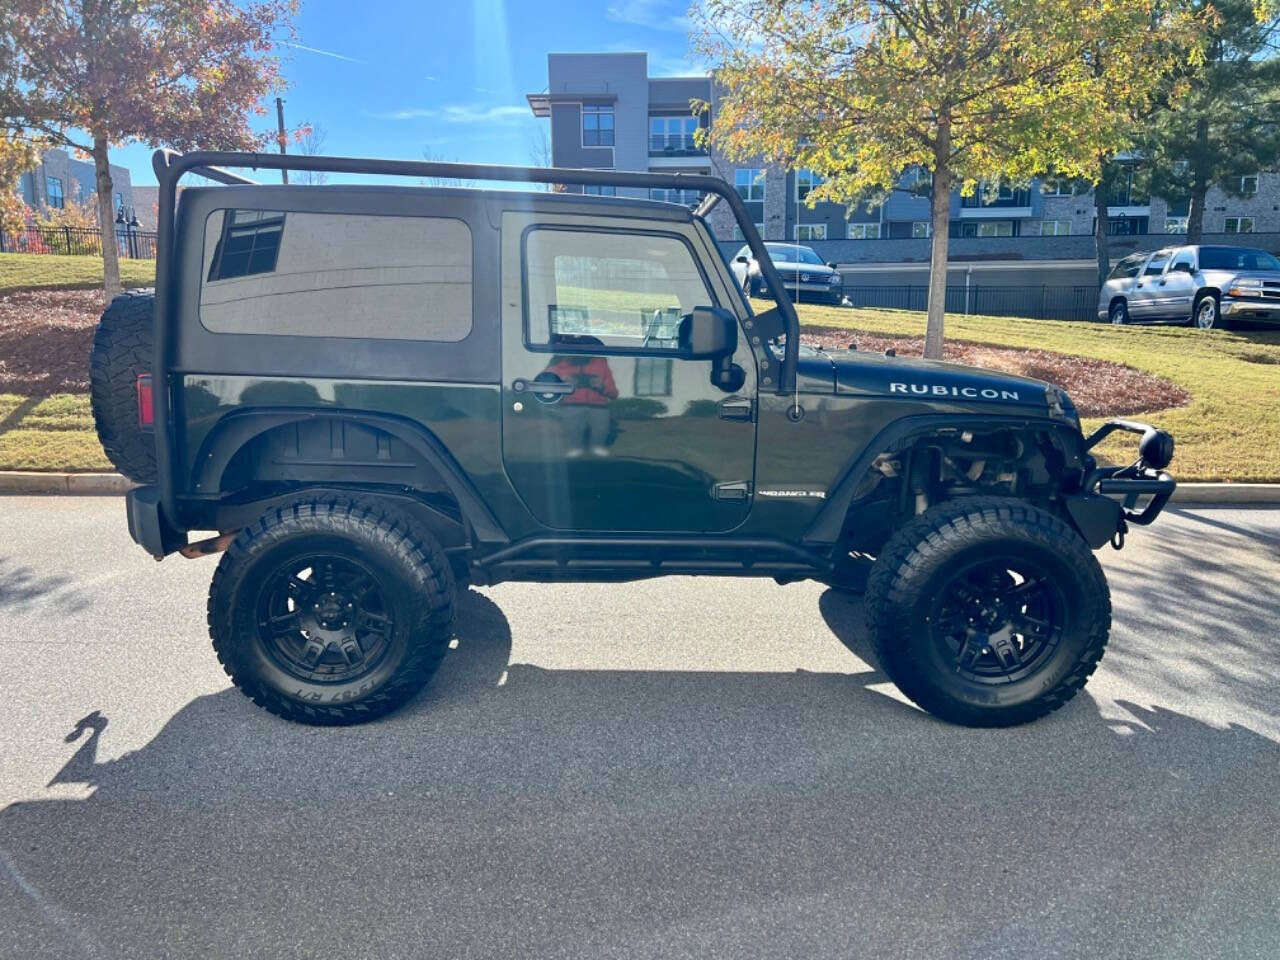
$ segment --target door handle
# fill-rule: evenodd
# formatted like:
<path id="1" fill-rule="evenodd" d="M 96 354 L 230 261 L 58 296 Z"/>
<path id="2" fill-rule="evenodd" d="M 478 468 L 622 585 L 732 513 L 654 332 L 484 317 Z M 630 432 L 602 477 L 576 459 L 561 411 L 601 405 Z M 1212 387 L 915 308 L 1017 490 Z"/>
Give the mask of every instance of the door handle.
<path id="1" fill-rule="evenodd" d="M 753 419 L 754 405 L 751 397 L 738 397 L 734 396 L 720 402 L 720 419 L 739 421 L 749 421 Z"/>
<path id="2" fill-rule="evenodd" d="M 513 381 L 512 390 L 518 393 L 551 394 L 565 395 L 573 393 L 577 389 L 576 384 L 559 381 L 542 381 L 519 378 Z"/>
<path id="3" fill-rule="evenodd" d="M 1138 288 L 1139 288 L 1143 287 L 1143 283 L 1139 282 L 1138 282 L 1134 285 Z"/>

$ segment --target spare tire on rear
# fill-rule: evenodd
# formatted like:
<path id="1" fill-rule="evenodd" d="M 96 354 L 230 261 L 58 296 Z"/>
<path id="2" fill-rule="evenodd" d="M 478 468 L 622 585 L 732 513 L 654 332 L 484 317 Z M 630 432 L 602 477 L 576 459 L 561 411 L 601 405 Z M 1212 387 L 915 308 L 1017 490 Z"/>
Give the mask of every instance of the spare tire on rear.
<path id="1" fill-rule="evenodd" d="M 96 331 L 91 352 L 91 404 L 97 434 L 107 457 L 122 474 L 137 483 L 155 483 L 157 476 L 154 435 L 139 425 L 138 380 L 141 375 L 150 374 L 153 360 L 153 290 L 126 292 L 115 298 L 103 313 Z"/>

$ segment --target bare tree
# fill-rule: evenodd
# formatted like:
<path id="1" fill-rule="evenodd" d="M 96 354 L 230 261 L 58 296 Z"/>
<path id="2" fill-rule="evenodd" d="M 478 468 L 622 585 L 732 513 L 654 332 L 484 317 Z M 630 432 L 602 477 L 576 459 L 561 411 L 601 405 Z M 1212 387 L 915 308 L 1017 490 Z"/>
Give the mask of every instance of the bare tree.
<path id="1" fill-rule="evenodd" d="M 529 155 L 530 165 L 536 167 L 553 167 L 553 160 L 551 146 L 545 127 L 539 126 L 537 132 L 529 136 Z M 552 189 L 552 184 L 539 184 L 538 189 L 546 191 Z"/>
<path id="2" fill-rule="evenodd" d="M 431 187 L 475 187 L 475 181 L 455 178 L 432 176 L 421 179 L 421 185 Z M 443 155 L 425 147 L 422 156 L 427 162 L 447 162 Z"/>
<path id="3" fill-rule="evenodd" d="M 307 156 L 320 156 L 324 154 L 324 148 L 327 137 L 327 133 L 319 123 L 308 123 L 303 125 L 302 132 L 298 140 L 298 153 Z M 318 171 L 296 171 L 294 175 L 297 183 L 311 185 L 319 185 L 327 183 L 329 177 L 329 173 Z"/>

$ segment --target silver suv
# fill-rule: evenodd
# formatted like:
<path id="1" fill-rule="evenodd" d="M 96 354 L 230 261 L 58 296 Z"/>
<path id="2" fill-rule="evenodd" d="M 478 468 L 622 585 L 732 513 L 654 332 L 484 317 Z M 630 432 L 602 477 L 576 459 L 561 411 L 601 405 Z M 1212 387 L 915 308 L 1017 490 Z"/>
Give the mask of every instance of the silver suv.
<path id="1" fill-rule="evenodd" d="M 1131 255 L 1118 262 L 1100 290 L 1097 317 L 1117 325 L 1132 322 L 1193 323 L 1204 330 L 1224 326 L 1236 319 L 1280 323 L 1280 260 L 1266 251 L 1242 247 L 1214 246 L 1182 246 Z"/>

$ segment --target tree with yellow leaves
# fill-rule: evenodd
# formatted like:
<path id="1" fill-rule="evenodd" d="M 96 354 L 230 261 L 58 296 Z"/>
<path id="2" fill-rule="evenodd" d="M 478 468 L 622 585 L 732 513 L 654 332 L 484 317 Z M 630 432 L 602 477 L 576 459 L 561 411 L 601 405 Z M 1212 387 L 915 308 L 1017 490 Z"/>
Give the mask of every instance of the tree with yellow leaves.
<path id="1" fill-rule="evenodd" d="M 925 356 L 941 357 L 952 188 L 971 194 L 983 184 L 1024 182 L 1044 171 L 1093 180 L 1100 148 L 1120 148 L 1131 133 L 1099 117 L 1118 85 L 1153 85 L 1159 77 L 1125 75 L 1126 58 L 1095 62 L 1089 53 L 1118 41 L 1141 46 L 1167 15 L 1155 0 L 710 0 L 695 13 L 694 47 L 714 64 L 719 97 L 710 140 L 732 160 L 754 157 L 820 172 L 826 179 L 808 198 L 850 204 L 893 189 L 906 171 L 918 167 L 932 172 L 932 249 Z"/>

